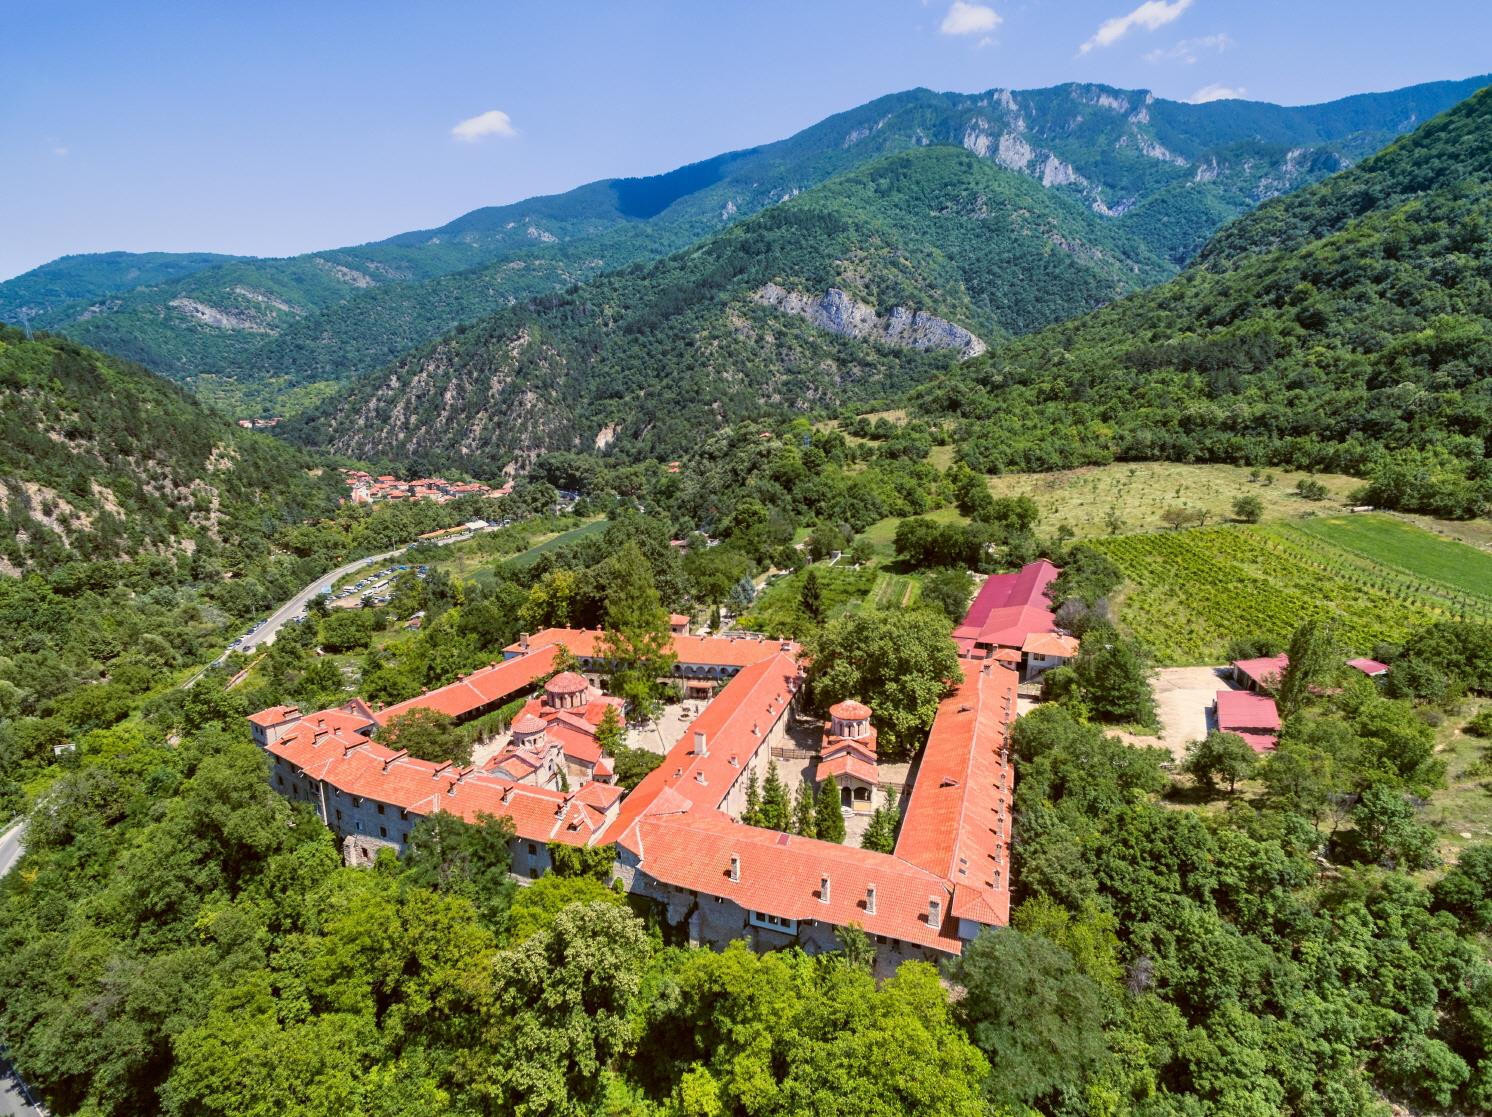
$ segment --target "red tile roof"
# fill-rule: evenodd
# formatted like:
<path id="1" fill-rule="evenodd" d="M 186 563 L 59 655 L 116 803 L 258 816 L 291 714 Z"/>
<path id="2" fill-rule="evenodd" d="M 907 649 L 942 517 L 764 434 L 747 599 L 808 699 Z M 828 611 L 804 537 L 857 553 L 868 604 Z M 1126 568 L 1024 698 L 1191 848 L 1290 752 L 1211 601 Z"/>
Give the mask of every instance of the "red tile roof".
<path id="1" fill-rule="evenodd" d="M 463 717 L 482 707 L 499 701 L 528 687 L 553 670 L 558 654 L 558 646 L 551 642 L 545 645 L 531 645 L 531 651 L 526 655 L 502 661 L 476 671 L 453 683 L 389 707 L 376 715 L 379 725 L 386 724 L 392 718 L 417 707 L 435 710 L 455 718 Z"/>
<path id="2" fill-rule="evenodd" d="M 578 845 L 588 845 L 605 823 L 604 813 L 576 803 L 568 793 L 513 782 L 494 773 L 421 760 L 371 741 L 363 732 L 373 727 L 363 718 L 337 709 L 310 715 L 266 751 L 347 795 L 374 799 L 422 817 L 443 810 L 473 822 L 481 812 L 513 819 L 518 836 L 535 841 L 557 841 Z"/>
<path id="3" fill-rule="evenodd" d="M 283 705 L 271 707 L 248 716 L 249 723 L 264 728 L 268 728 L 292 720 L 300 715 L 299 707 L 292 705 Z"/>
<path id="4" fill-rule="evenodd" d="M 953 695 L 940 703 L 906 808 L 895 856 L 931 871 L 967 893 L 981 893 L 983 905 L 998 918 L 983 921 L 1003 924 L 1008 918 L 1010 809 L 1015 776 L 1007 755 L 1009 725 L 1015 716 L 1017 673 L 992 662 L 983 665 L 965 664 L 965 677 Z"/>
<path id="5" fill-rule="evenodd" d="M 877 764 L 850 753 L 845 752 L 822 761 L 816 767 L 816 777 L 820 782 L 832 775 L 837 779 L 846 775 L 876 786 L 879 782 L 879 773 Z"/>
<path id="6" fill-rule="evenodd" d="M 832 718 L 848 721 L 855 721 L 868 719 L 871 715 L 871 711 L 869 707 L 855 700 L 844 700 L 830 707 L 828 712 Z"/>
<path id="7" fill-rule="evenodd" d="M 778 652 L 771 658 L 745 668 L 715 697 L 669 752 L 662 765 L 650 772 L 626 799 L 611 833 L 625 844 L 627 830 L 666 789 L 697 809 L 716 810 L 764 741 L 768 731 L 789 704 L 798 684 L 799 670 L 794 655 Z M 705 756 L 697 754 L 696 745 L 699 733 L 705 734 Z"/>
<path id="8" fill-rule="evenodd" d="M 1081 642 L 1075 637 L 1053 632 L 1048 633 L 1033 633 L 1026 638 L 1021 650 L 1027 653 L 1051 657 L 1070 658 L 1076 655 Z"/>
<path id="9" fill-rule="evenodd" d="M 636 838 L 641 868 L 656 880 L 735 901 L 744 908 L 800 921 L 820 920 L 839 926 L 857 922 L 869 933 L 957 954 L 962 948 L 950 912 L 950 887 L 937 875 L 887 855 L 741 824 L 714 810 L 650 814 L 638 823 Z M 936 924 L 928 922 L 932 899 L 938 902 L 940 917 Z M 738 858 L 738 880 L 731 880 L 731 856 Z M 875 911 L 869 911 L 868 894 L 875 887 Z M 822 897 L 821 882 L 829 878 L 829 897 Z"/>
<path id="10" fill-rule="evenodd" d="M 544 688 L 547 693 L 566 695 L 583 692 L 589 689 L 589 684 L 583 676 L 571 671 L 567 671 L 557 674 L 546 683 Z"/>
<path id="11" fill-rule="evenodd" d="M 671 646 L 680 663 L 719 666 L 744 667 L 759 663 L 783 651 L 785 643 L 789 652 L 796 655 L 801 649 L 797 643 L 751 637 L 701 636 L 682 634 L 670 634 Z M 557 628 L 549 628 L 536 633 L 529 638 L 528 648 L 532 649 L 548 644 L 562 644 L 576 657 L 596 657 L 602 633 L 596 630 Z M 508 656 L 524 653 L 520 642 L 509 645 L 504 651 Z"/>

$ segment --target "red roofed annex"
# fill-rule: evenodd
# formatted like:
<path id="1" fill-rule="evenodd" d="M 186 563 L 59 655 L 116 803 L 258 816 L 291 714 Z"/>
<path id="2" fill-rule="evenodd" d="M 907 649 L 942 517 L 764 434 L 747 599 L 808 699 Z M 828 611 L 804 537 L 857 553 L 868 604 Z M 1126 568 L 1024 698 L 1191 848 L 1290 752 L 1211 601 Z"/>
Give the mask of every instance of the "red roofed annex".
<path id="1" fill-rule="evenodd" d="M 376 714 L 359 700 L 306 716 L 294 707 L 272 707 L 249 717 L 255 740 L 273 757 L 271 780 L 280 793 L 312 804 L 353 863 L 369 863 L 382 845 L 399 850 L 418 820 L 442 809 L 472 820 L 484 813 L 513 820 L 513 872 L 536 877 L 551 867 L 550 843 L 616 847 L 616 874 L 631 893 L 651 899 L 691 943 L 719 945 L 744 937 L 760 950 L 795 943 L 811 953 L 839 949 L 838 931 L 854 922 L 864 928 L 877 947 L 877 972 L 891 972 L 902 960 L 955 954 L 983 928 L 1008 921 L 1011 770 L 1007 752 L 1017 673 L 999 662 L 967 663 L 963 682 L 938 708 L 894 854 L 884 854 L 743 824 L 748 785 L 763 778 L 786 739 L 802 682 L 801 649 L 791 641 L 674 635 L 680 685 L 712 696 L 663 758 L 630 794 L 613 785 L 613 765 L 595 740 L 606 708 L 621 704 L 598 689 L 606 666 L 598 652 L 598 631 L 553 629 L 520 638 L 503 661 Z M 376 741 L 380 729 L 399 713 L 426 707 L 466 721 L 529 689 L 547 680 L 514 717 L 507 740 L 484 765 L 462 768 L 416 759 Z M 835 777 L 846 812 L 867 809 L 879 791 L 873 709 L 855 700 L 834 705 L 816 760 L 816 781 Z M 554 672 L 562 646 L 580 665 L 579 671 Z"/>

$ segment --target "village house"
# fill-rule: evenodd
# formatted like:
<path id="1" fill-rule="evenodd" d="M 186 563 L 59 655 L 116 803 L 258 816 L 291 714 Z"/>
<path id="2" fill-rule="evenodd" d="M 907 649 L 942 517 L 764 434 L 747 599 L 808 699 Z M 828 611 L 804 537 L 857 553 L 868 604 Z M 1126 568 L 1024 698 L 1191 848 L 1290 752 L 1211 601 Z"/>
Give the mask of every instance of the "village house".
<path id="1" fill-rule="evenodd" d="M 952 632 L 961 657 L 977 659 L 993 659 L 1013 668 L 1027 681 L 1034 681 L 1051 668 L 1068 664 L 1078 652 L 1078 639 L 1059 631 L 1046 589 L 1062 572 L 1046 559 L 1026 564 L 1018 571 L 988 576 L 975 595 L 962 621 Z"/>

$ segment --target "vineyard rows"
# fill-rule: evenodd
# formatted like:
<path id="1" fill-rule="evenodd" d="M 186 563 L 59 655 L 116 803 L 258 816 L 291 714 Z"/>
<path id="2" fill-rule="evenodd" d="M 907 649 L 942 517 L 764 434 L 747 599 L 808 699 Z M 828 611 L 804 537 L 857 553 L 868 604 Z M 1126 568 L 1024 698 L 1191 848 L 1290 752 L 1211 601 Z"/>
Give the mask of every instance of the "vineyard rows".
<path id="1" fill-rule="evenodd" d="M 1367 653 L 1376 642 L 1402 640 L 1417 628 L 1436 620 L 1490 616 L 1487 603 L 1388 568 L 1364 564 L 1363 558 L 1311 537 L 1284 537 L 1265 527 L 1227 525 L 1186 531 L 1097 539 L 1088 544 L 1110 556 L 1122 569 L 1128 582 L 1122 613 L 1123 622 L 1152 648 L 1161 664 L 1221 663 L 1228 642 L 1235 637 L 1266 636 L 1284 641 L 1305 619 L 1335 620 L 1341 640 L 1354 652 Z"/>

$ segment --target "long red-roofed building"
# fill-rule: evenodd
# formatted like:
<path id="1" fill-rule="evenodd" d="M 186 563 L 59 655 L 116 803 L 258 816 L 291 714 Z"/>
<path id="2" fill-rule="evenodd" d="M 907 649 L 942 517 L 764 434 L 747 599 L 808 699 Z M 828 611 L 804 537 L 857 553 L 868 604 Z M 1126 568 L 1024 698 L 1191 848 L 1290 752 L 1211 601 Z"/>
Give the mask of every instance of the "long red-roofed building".
<path id="1" fill-rule="evenodd" d="M 801 682 L 799 648 L 788 642 L 676 636 L 690 668 L 717 668 L 723 687 L 654 770 L 629 795 L 597 778 L 571 793 L 521 782 L 498 770 L 459 769 L 418 760 L 371 740 L 393 711 L 375 714 L 359 701 L 304 717 L 292 706 L 262 711 L 250 719 L 257 740 L 274 758 L 273 782 L 286 795 L 311 802 L 352 853 L 369 859 L 380 841 L 400 847 L 417 819 L 440 809 L 471 819 L 484 812 L 513 819 L 514 872 L 535 876 L 549 868 L 549 843 L 617 846 L 616 873 L 630 891 L 658 902 L 668 921 L 685 929 L 691 943 L 717 945 L 742 937 L 761 950 L 797 944 L 812 953 L 839 949 L 839 932 L 850 923 L 861 925 L 877 946 L 877 972 L 888 973 L 903 960 L 954 955 L 983 927 L 1003 925 L 1008 920 L 1010 807 L 1014 776 L 1006 758 L 1018 676 L 999 662 L 964 663 L 964 677 L 938 709 L 893 854 L 882 854 L 741 824 L 752 775 L 761 782 L 786 734 Z M 548 629 L 509 649 L 510 658 L 452 685 L 460 701 L 438 700 L 451 709 L 551 674 L 561 644 L 593 671 L 604 666 L 595 655 L 598 632 Z M 562 716 L 590 721 L 590 693 L 560 675 L 555 694 L 525 709 L 522 734 L 548 733 Z M 871 711 L 859 703 L 841 703 L 835 725 L 846 740 L 866 741 Z"/>

